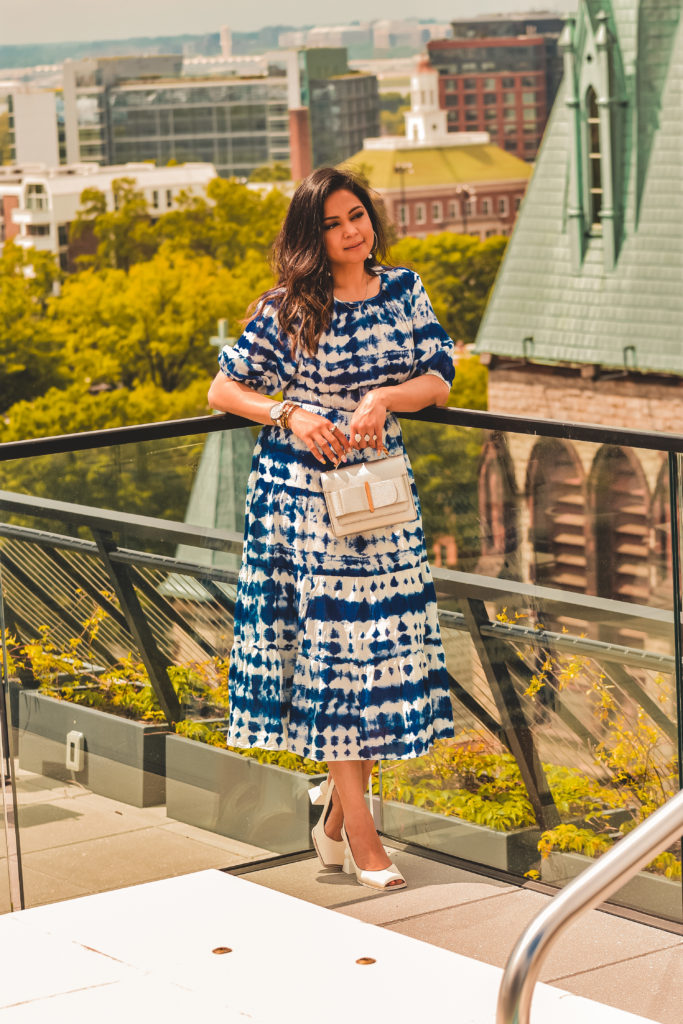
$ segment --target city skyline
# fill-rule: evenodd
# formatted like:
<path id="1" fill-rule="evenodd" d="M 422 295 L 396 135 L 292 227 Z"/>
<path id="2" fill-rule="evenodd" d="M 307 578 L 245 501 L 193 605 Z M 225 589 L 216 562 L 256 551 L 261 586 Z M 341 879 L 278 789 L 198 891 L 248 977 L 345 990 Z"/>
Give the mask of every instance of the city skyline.
<path id="1" fill-rule="evenodd" d="M 287 24 L 292 26 L 338 24 L 359 20 L 401 19 L 415 17 L 415 0 L 396 0 L 367 4 L 366 0 L 348 0 L 337 16 L 331 15 L 320 19 L 320 8 L 316 0 L 294 0 L 287 5 L 285 13 L 277 0 L 265 0 L 249 7 L 232 7 L 221 0 L 196 0 L 190 9 L 182 0 L 121 0 L 115 5 L 93 5 L 92 0 L 62 0 L 56 7 L 45 0 L 23 0 L 20 6 L 11 0 L 0 0 L 0 20 L 3 26 L 2 45 L 15 45 L 125 38 L 137 36 L 158 36 L 217 32 L 222 24 L 227 24 L 235 31 L 255 31 L 268 25 Z M 557 12 L 569 11 L 576 7 L 576 0 L 549 0 L 526 3 L 521 0 L 478 0 L 476 14 L 516 13 L 527 8 Z M 471 5 L 463 0 L 431 0 L 428 10 L 420 12 L 422 16 L 445 22 L 471 14 Z"/>

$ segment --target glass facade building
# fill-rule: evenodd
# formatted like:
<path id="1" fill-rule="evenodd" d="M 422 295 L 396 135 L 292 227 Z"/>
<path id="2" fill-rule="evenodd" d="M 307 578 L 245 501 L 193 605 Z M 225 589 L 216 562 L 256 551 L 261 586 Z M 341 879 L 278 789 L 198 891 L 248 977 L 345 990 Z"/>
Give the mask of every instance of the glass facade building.
<path id="1" fill-rule="evenodd" d="M 111 89 L 107 99 L 107 118 L 111 134 L 110 163 L 149 160 L 165 165 L 170 160 L 212 162 L 221 176 L 247 177 L 254 168 L 268 163 L 289 161 L 289 139 L 286 77 L 245 80 L 235 79 L 121 84 Z"/>

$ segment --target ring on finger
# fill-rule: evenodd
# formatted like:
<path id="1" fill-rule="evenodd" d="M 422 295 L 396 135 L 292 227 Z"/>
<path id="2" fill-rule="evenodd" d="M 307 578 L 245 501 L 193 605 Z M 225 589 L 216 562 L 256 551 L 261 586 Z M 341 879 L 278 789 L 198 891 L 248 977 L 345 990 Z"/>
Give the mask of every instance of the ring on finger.
<path id="1" fill-rule="evenodd" d="M 370 439 L 371 439 L 369 434 L 365 434 L 364 436 L 364 440 L 366 443 L 370 441 Z"/>
<path id="2" fill-rule="evenodd" d="M 356 443 L 360 443 L 362 439 L 361 433 L 357 433 L 354 435 L 354 439 Z"/>
<path id="3" fill-rule="evenodd" d="M 378 438 L 376 434 L 373 434 L 372 438 L 373 442 L 377 441 Z"/>

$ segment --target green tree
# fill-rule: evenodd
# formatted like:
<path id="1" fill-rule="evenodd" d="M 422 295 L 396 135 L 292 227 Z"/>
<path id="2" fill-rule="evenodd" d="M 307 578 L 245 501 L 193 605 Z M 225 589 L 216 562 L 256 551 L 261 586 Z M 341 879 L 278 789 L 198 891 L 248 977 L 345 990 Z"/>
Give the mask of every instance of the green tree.
<path id="1" fill-rule="evenodd" d="M 254 169 L 250 174 L 248 178 L 248 182 L 260 182 L 291 181 L 291 168 L 286 164 L 278 162 L 273 163 L 260 166 Z"/>
<path id="2" fill-rule="evenodd" d="M 124 177 L 112 181 L 114 209 L 108 210 L 105 194 L 95 188 L 85 189 L 81 195 L 81 207 L 70 227 L 70 239 L 75 242 L 91 231 L 97 241 L 97 247 L 95 255 L 78 257 L 81 266 L 110 267 L 116 269 L 128 270 L 134 263 L 151 258 L 158 247 L 155 231 L 147 210 L 147 204 L 143 193 L 137 189 L 135 179 Z"/>
<path id="3" fill-rule="evenodd" d="M 425 535 L 429 552 L 440 536 L 451 535 L 455 537 L 458 550 L 458 567 L 465 571 L 474 569 L 480 553 L 480 530 L 478 506 L 478 475 L 482 444 L 482 433 L 478 428 L 452 427 L 406 420 L 402 428 L 421 499 Z M 475 356 L 460 359 L 456 366 L 456 373 L 448 404 L 460 408 L 485 409 L 487 405 L 487 371 Z"/>
<path id="4" fill-rule="evenodd" d="M 14 401 L 33 398 L 51 385 L 65 379 L 60 347 L 55 339 L 51 324 L 45 315 L 49 300 L 60 274 L 52 254 L 24 249 L 8 241 L 0 253 L 0 412 L 4 412 Z"/>
<path id="5" fill-rule="evenodd" d="M 10 153 L 11 149 L 10 142 L 9 119 L 9 114 L 6 110 L 5 112 L 0 113 L 0 164 L 8 164 L 10 161 Z"/>
<path id="6" fill-rule="evenodd" d="M 240 274 L 232 273 L 210 256 L 191 256 L 164 246 L 151 260 L 133 265 L 127 274 L 121 270 L 84 271 L 66 280 L 61 297 L 52 305 L 55 329 L 74 379 L 129 388 L 148 382 L 168 392 L 185 387 L 198 377 L 207 380 L 214 371 L 216 355 L 208 341 L 215 334 L 217 320 L 225 316 L 232 324 L 244 314 L 245 308 L 257 290 L 266 287 L 270 279 L 261 262 L 247 261 Z"/>
<path id="7" fill-rule="evenodd" d="M 421 239 L 406 237 L 395 244 L 391 251 L 392 261 L 397 264 L 411 266 L 420 273 L 429 294 L 437 316 L 444 327 L 455 340 L 460 339 L 467 343 L 475 340 L 479 325 L 504 252 L 507 240 L 499 235 L 483 242 L 471 237 L 444 232 Z"/>
<path id="8" fill-rule="evenodd" d="M 264 195 L 232 180 L 217 178 L 208 184 L 206 198 L 187 194 L 180 198 L 181 208 L 163 215 L 156 224 L 159 241 L 167 241 L 172 248 L 213 256 L 229 269 L 237 269 L 246 260 L 259 256 L 265 267 L 274 240 L 279 230 L 288 206 L 288 199 L 277 189 L 272 189 Z"/>

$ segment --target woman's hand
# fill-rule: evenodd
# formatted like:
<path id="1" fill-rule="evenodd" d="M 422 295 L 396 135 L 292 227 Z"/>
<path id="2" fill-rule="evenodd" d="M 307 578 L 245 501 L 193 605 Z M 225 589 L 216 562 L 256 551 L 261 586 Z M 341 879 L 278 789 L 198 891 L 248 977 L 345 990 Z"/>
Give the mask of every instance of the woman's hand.
<path id="1" fill-rule="evenodd" d="M 337 463 L 345 460 L 345 454 L 350 448 L 349 442 L 341 430 L 336 428 L 330 420 L 296 406 L 289 415 L 289 427 L 298 438 L 303 441 L 318 461 L 325 465 L 325 457 L 333 463 Z"/>
<path id="2" fill-rule="evenodd" d="M 387 411 L 387 407 L 382 390 L 379 388 L 367 393 L 359 403 L 354 412 L 349 427 L 349 434 L 351 446 L 358 449 L 371 447 L 381 452 L 383 445 L 383 435 Z"/>

